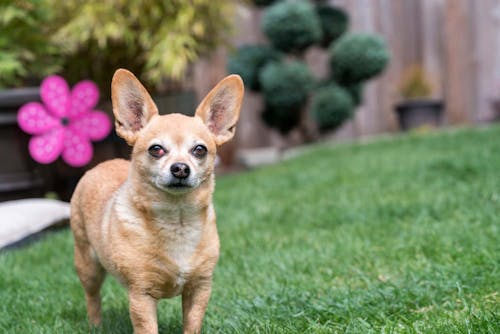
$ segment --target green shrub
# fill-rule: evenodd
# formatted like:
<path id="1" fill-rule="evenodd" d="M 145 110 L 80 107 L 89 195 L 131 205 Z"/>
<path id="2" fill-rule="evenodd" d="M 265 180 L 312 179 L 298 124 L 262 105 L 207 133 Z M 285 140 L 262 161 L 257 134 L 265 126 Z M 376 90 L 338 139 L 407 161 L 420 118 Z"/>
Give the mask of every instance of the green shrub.
<path id="1" fill-rule="evenodd" d="M 338 83 L 342 85 L 348 85 L 355 84 L 373 77 L 382 72 L 385 68 L 389 60 L 389 53 L 386 44 L 382 38 L 376 35 L 362 34 L 345 34 L 336 42 L 330 47 L 330 62 L 333 79 Z"/>
<path id="2" fill-rule="evenodd" d="M 286 134 L 301 122 L 310 95 L 312 99 L 312 113 L 320 130 L 324 131 L 336 128 L 353 115 L 356 107 L 361 103 L 364 81 L 380 73 L 386 66 L 389 60 L 389 52 L 384 41 L 378 36 L 363 34 L 348 34 L 349 16 L 340 7 L 330 6 L 326 0 L 307 1 L 293 0 L 274 1 L 270 0 L 253 0 L 256 4 L 262 6 L 273 2 L 272 6 L 266 9 L 262 18 L 261 26 L 271 45 L 270 49 L 260 46 L 246 46 L 241 48 L 229 59 L 228 66 L 229 72 L 241 74 L 247 87 L 256 90 L 260 89 L 264 99 L 265 107 L 262 116 L 265 122 L 271 127 L 278 129 L 282 134 Z M 331 70 L 329 76 L 322 79 L 322 83 L 317 83 L 307 66 L 301 62 L 284 62 L 283 59 L 292 59 L 303 58 L 306 48 L 316 43 L 329 48 Z M 271 49 L 281 53 L 278 62 Z M 304 131 L 304 139 L 308 135 Z"/>
<path id="3" fill-rule="evenodd" d="M 281 134 L 286 135 L 300 123 L 301 119 L 302 112 L 300 108 L 280 108 L 267 106 L 262 114 L 262 118 L 266 124 L 270 127 L 277 129 Z"/>
<path id="4" fill-rule="evenodd" d="M 272 62 L 266 65 L 260 73 L 259 77 L 266 104 L 274 108 L 287 108 L 302 107 L 307 100 L 308 94 L 314 83 L 314 78 L 308 67 L 305 63 L 298 61 L 293 61 L 289 62 Z"/>
<path id="5" fill-rule="evenodd" d="M 229 73 L 239 74 L 242 78 L 246 86 L 251 89 L 257 91 L 260 89 L 258 74 L 264 65 L 271 61 L 276 61 L 280 59 L 280 54 L 275 50 L 269 46 L 265 45 L 245 45 L 238 48 L 235 53 L 230 56 L 228 60 L 228 69 Z"/>
<path id="6" fill-rule="evenodd" d="M 39 79 L 59 69 L 61 60 L 56 57 L 57 48 L 51 43 L 48 37 L 47 25 L 51 22 L 53 10 L 44 0 L 25 1 L 21 0 L 9 0 L 0 2 L 0 87 L 12 87 L 27 84 L 38 84 Z M 31 80 L 35 82 L 25 82 Z"/>
<path id="7" fill-rule="evenodd" d="M 363 87 L 364 89 L 363 83 L 356 83 L 358 84 L 347 85 L 349 86 L 344 86 L 345 90 L 349 93 L 352 99 L 355 106 L 359 106 L 361 104 L 363 97 Z"/>
<path id="8" fill-rule="evenodd" d="M 261 85 L 261 89 L 264 96 L 266 107 L 263 117 L 264 121 L 270 126 L 276 128 L 280 131 L 285 134 L 299 124 L 302 109 L 307 101 L 308 95 L 314 84 L 314 79 L 312 74 L 306 64 L 298 61 L 291 62 L 272 62 L 266 65 L 260 73 L 259 77 Z"/>
<path id="9" fill-rule="evenodd" d="M 321 27 L 319 19 L 312 5 L 308 2 L 294 1 L 282 1 L 271 6 L 266 10 L 262 19 L 262 29 L 271 42 L 274 47 L 284 52 L 295 52 L 300 51 L 317 42 L 321 39 Z"/>
<path id="10" fill-rule="evenodd" d="M 347 31 L 349 23 L 349 19 L 347 14 L 340 8 L 323 4 L 319 4 L 316 8 L 317 14 L 320 20 L 322 31 L 322 37 L 320 45 L 325 48 Z"/>
<path id="11" fill-rule="evenodd" d="M 318 89 L 312 100 L 311 110 L 313 117 L 317 123 L 320 130 L 323 131 L 335 129 L 340 126 L 343 122 L 352 117 L 354 110 L 354 102 L 347 90 L 337 85 L 332 84 L 325 87 Z"/>
<path id="12" fill-rule="evenodd" d="M 226 39 L 232 23 L 233 3 L 223 0 L 202 0 L 180 1 L 145 0 L 130 1 L 114 0 L 89 0 L 85 1 L 73 0 L 66 1 L 50 0 L 57 13 L 53 23 L 58 28 L 52 39 L 60 46 L 65 58 L 64 75 L 71 80 L 75 78 L 90 77 L 104 89 L 108 86 L 114 71 L 117 67 L 125 67 L 137 73 L 144 84 L 151 90 L 160 90 L 166 78 L 177 80 L 182 79 L 189 64 L 197 60 L 200 54 L 213 49 Z"/>
<path id="13" fill-rule="evenodd" d="M 40 78 L 48 74 L 58 71 L 67 78 L 69 82 L 75 82 L 84 78 L 90 78 L 98 83 L 102 91 L 109 93 L 109 83 L 116 68 L 125 67 L 138 74 L 149 89 L 156 90 L 161 88 L 166 78 L 177 80 L 182 78 L 189 64 L 197 59 L 201 53 L 211 50 L 224 41 L 231 26 L 234 3 L 223 0 L 201 0 L 183 1 L 141 0 L 133 1 L 109 0 L 104 3 L 100 0 L 89 0 L 85 1 L 73 0 L 64 1 L 56 0 L 5 0 L 0 2 L 0 86 L 21 84 L 28 78 Z"/>

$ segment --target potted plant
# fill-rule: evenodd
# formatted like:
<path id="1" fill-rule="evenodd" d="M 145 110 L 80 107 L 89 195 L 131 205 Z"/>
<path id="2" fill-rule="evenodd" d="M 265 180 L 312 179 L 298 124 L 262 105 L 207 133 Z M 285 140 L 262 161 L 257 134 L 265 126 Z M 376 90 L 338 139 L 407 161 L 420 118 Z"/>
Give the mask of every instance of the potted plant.
<path id="1" fill-rule="evenodd" d="M 432 86 L 422 66 L 418 65 L 414 65 L 407 70 L 400 85 L 399 92 L 404 99 L 395 106 L 395 110 L 397 114 L 399 123 L 401 129 L 406 131 L 411 129 L 425 127 L 439 127 L 442 122 L 442 117 L 444 106 L 443 101 L 431 97 L 432 90 Z"/>

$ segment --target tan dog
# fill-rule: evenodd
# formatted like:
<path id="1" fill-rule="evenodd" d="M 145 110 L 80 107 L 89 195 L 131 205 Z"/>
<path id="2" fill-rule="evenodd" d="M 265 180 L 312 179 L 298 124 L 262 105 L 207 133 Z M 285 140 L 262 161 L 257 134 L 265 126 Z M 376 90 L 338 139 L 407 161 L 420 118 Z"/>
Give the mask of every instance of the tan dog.
<path id="1" fill-rule="evenodd" d="M 133 146 L 131 162 L 117 159 L 102 163 L 85 174 L 80 181 L 71 200 L 71 225 L 75 241 L 75 266 L 84 289 L 89 319 L 94 326 L 101 322 L 100 290 L 106 271 L 115 276 L 128 290 L 130 315 L 135 333 L 158 333 L 156 304 L 159 299 L 182 295 L 183 323 L 184 333 L 199 333 L 211 291 L 212 276 L 219 254 L 219 243 L 212 200 L 214 185 L 214 163 L 217 146 L 233 138 L 243 96 L 243 83 L 238 75 L 227 76 L 208 94 L 197 108 L 195 117 L 173 114 L 159 116 L 157 108 L 145 89 L 132 73 L 122 69 L 116 71 L 112 81 L 112 99 L 117 133 Z"/>

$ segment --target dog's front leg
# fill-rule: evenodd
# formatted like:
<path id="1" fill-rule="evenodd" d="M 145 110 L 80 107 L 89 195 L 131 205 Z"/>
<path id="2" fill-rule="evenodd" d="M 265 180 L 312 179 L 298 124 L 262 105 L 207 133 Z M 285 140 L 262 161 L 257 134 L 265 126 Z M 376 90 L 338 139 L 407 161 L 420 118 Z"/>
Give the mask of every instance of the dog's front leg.
<path id="1" fill-rule="evenodd" d="M 134 332 L 134 334 L 158 334 L 157 315 L 157 300 L 149 295 L 139 292 L 129 291 L 129 310 Z"/>
<path id="2" fill-rule="evenodd" d="M 183 333 L 186 334 L 200 333 L 203 319 L 211 293 L 211 279 L 187 285 L 182 294 L 183 322 Z"/>

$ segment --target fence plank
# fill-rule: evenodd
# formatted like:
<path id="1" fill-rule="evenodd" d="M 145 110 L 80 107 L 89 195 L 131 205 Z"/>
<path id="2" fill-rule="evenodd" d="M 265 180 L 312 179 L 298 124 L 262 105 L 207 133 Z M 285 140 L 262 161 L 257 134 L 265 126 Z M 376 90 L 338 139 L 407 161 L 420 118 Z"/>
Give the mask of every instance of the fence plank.
<path id="1" fill-rule="evenodd" d="M 443 19 L 444 11 L 444 0 L 422 0 L 421 5 L 422 11 L 420 23 L 422 28 L 422 59 L 421 63 L 433 86 L 433 90 L 432 94 L 434 98 L 443 98 L 444 62 L 443 46 L 444 40 L 444 23 Z"/>
<path id="2" fill-rule="evenodd" d="M 475 1 L 473 15 L 475 29 L 474 34 L 475 47 L 473 48 L 474 56 L 474 68 L 476 80 L 475 90 L 474 121 L 479 122 L 483 122 L 493 118 L 495 116 L 490 105 L 491 101 L 495 98 L 500 99 L 500 30 L 500 1 L 496 0 L 484 0 L 482 1 Z"/>
<path id="3" fill-rule="evenodd" d="M 472 114 L 474 97 L 472 96 L 473 84 L 471 46 L 471 24 L 469 6 L 469 0 L 446 0 L 444 17 L 445 19 L 445 40 L 444 44 L 446 61 L 445 93 L 448 119 L 451 124 L 456 124 L 467 123 L 473 119 Z"/>

